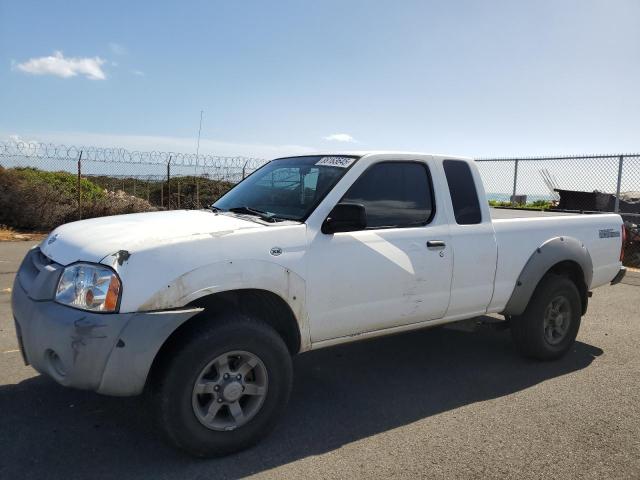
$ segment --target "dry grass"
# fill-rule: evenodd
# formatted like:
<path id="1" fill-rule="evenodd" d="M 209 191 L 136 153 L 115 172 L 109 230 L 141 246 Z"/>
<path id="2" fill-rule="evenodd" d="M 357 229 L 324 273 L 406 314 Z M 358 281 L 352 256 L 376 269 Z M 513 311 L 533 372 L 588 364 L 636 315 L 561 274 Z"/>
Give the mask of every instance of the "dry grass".
<path id="1" fill-rule="evenodd" d="M 4 226 L 0 226 L 0 241 L 40 241 L 47 236 L 47 232 L 23 232 L 12 229 Z"/>

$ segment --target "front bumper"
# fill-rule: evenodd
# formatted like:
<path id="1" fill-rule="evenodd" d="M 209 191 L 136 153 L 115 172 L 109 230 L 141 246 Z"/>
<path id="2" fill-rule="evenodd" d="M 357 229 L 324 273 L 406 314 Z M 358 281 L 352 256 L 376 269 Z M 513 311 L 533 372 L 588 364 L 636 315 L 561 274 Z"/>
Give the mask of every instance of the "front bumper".
<path id="1" fill-rule="evenodd" d="M 39 372 L 50 376 L 62 385 L 93 390 L 98 390 L 108 357 L 115 346 L 120 334 L 131 318 L 133 314 L 100 314 L 82 311 L 61 305 L 51 301 L 36 301 L 31 299 L 17 281 L 12 292 L 12 308 L 25 360 Z"/>
<path id="2" fill-rule="evenodd" d="M 166 340 L 176 328 L 201 310 L 197 309 L 175 311 L 118 313 L 93 313 L 61 305 L 49 299 L 45 299 L 38 282 L 42 277 L 38 273 L 30 278 L 22 270 L 30 267 L 29 256 L 35 255 L 32 250 L 18 272 L 12 292 L 12 306 L 18 339 L 25 363 L 32 365 L 37 371 L 50 377 L 65 386 L 91 390 L 110 395 L 126 396 L 139 394 L 143 390 L 149 370 L 157 353 Z M 30 295 L 21 282 L 21 272 L 23 280 L 35 294 Z"/>

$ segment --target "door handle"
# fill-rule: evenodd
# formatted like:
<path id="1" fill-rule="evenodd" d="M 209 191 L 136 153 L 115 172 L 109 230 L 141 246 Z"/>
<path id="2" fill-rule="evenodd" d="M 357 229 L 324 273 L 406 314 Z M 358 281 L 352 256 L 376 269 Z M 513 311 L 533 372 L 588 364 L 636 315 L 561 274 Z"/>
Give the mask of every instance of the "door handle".
<path id="1" fill-rule="evenodd" d="M 427 241 L 427 247 L 430 249 L 444 249 L 446 246 L 445 242 L 440 240 L 431 240 Z"/>

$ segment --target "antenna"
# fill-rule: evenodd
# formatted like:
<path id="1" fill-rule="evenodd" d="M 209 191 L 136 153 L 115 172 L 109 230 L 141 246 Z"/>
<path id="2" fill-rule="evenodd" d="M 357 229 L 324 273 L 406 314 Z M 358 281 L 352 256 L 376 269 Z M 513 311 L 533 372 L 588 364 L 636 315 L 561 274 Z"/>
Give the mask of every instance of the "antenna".
<path id="1" fill-rule="evenodd" d="M 203 110 L 201 110 L 200 113 L 200 119 L 198 132 L 197 141 L 196 155 L 195 168 L 195 174 L 197 177 L 198 163 L 199 150 L 200 142 L 202 125 L 203 117 Z"/>
<path id="2" fill-rule="evenodd" d="M 201 110 L 200 113 L 200 118 L 198 134 L 197 141 L 196 160 L 196 164 L 199 153 L 199 149 L 200 143 L 201 132 L 203 117 L 203 110 Z"/>

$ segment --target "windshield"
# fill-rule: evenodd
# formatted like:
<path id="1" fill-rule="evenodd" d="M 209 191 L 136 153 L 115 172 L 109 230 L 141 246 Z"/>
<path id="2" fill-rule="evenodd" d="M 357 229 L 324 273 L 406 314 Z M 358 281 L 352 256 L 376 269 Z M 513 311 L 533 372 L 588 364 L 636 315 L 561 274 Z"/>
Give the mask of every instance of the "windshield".
<path id="1" fill-rule="evenodd" d="M 303 221 L 331 189 L 357 159 L 357 157 L 345 156 L 306 156 L 277 159 L 260 168 L 214 203 L 213 207 L 220 210 L 259 216 L 265 219 Z"/>

